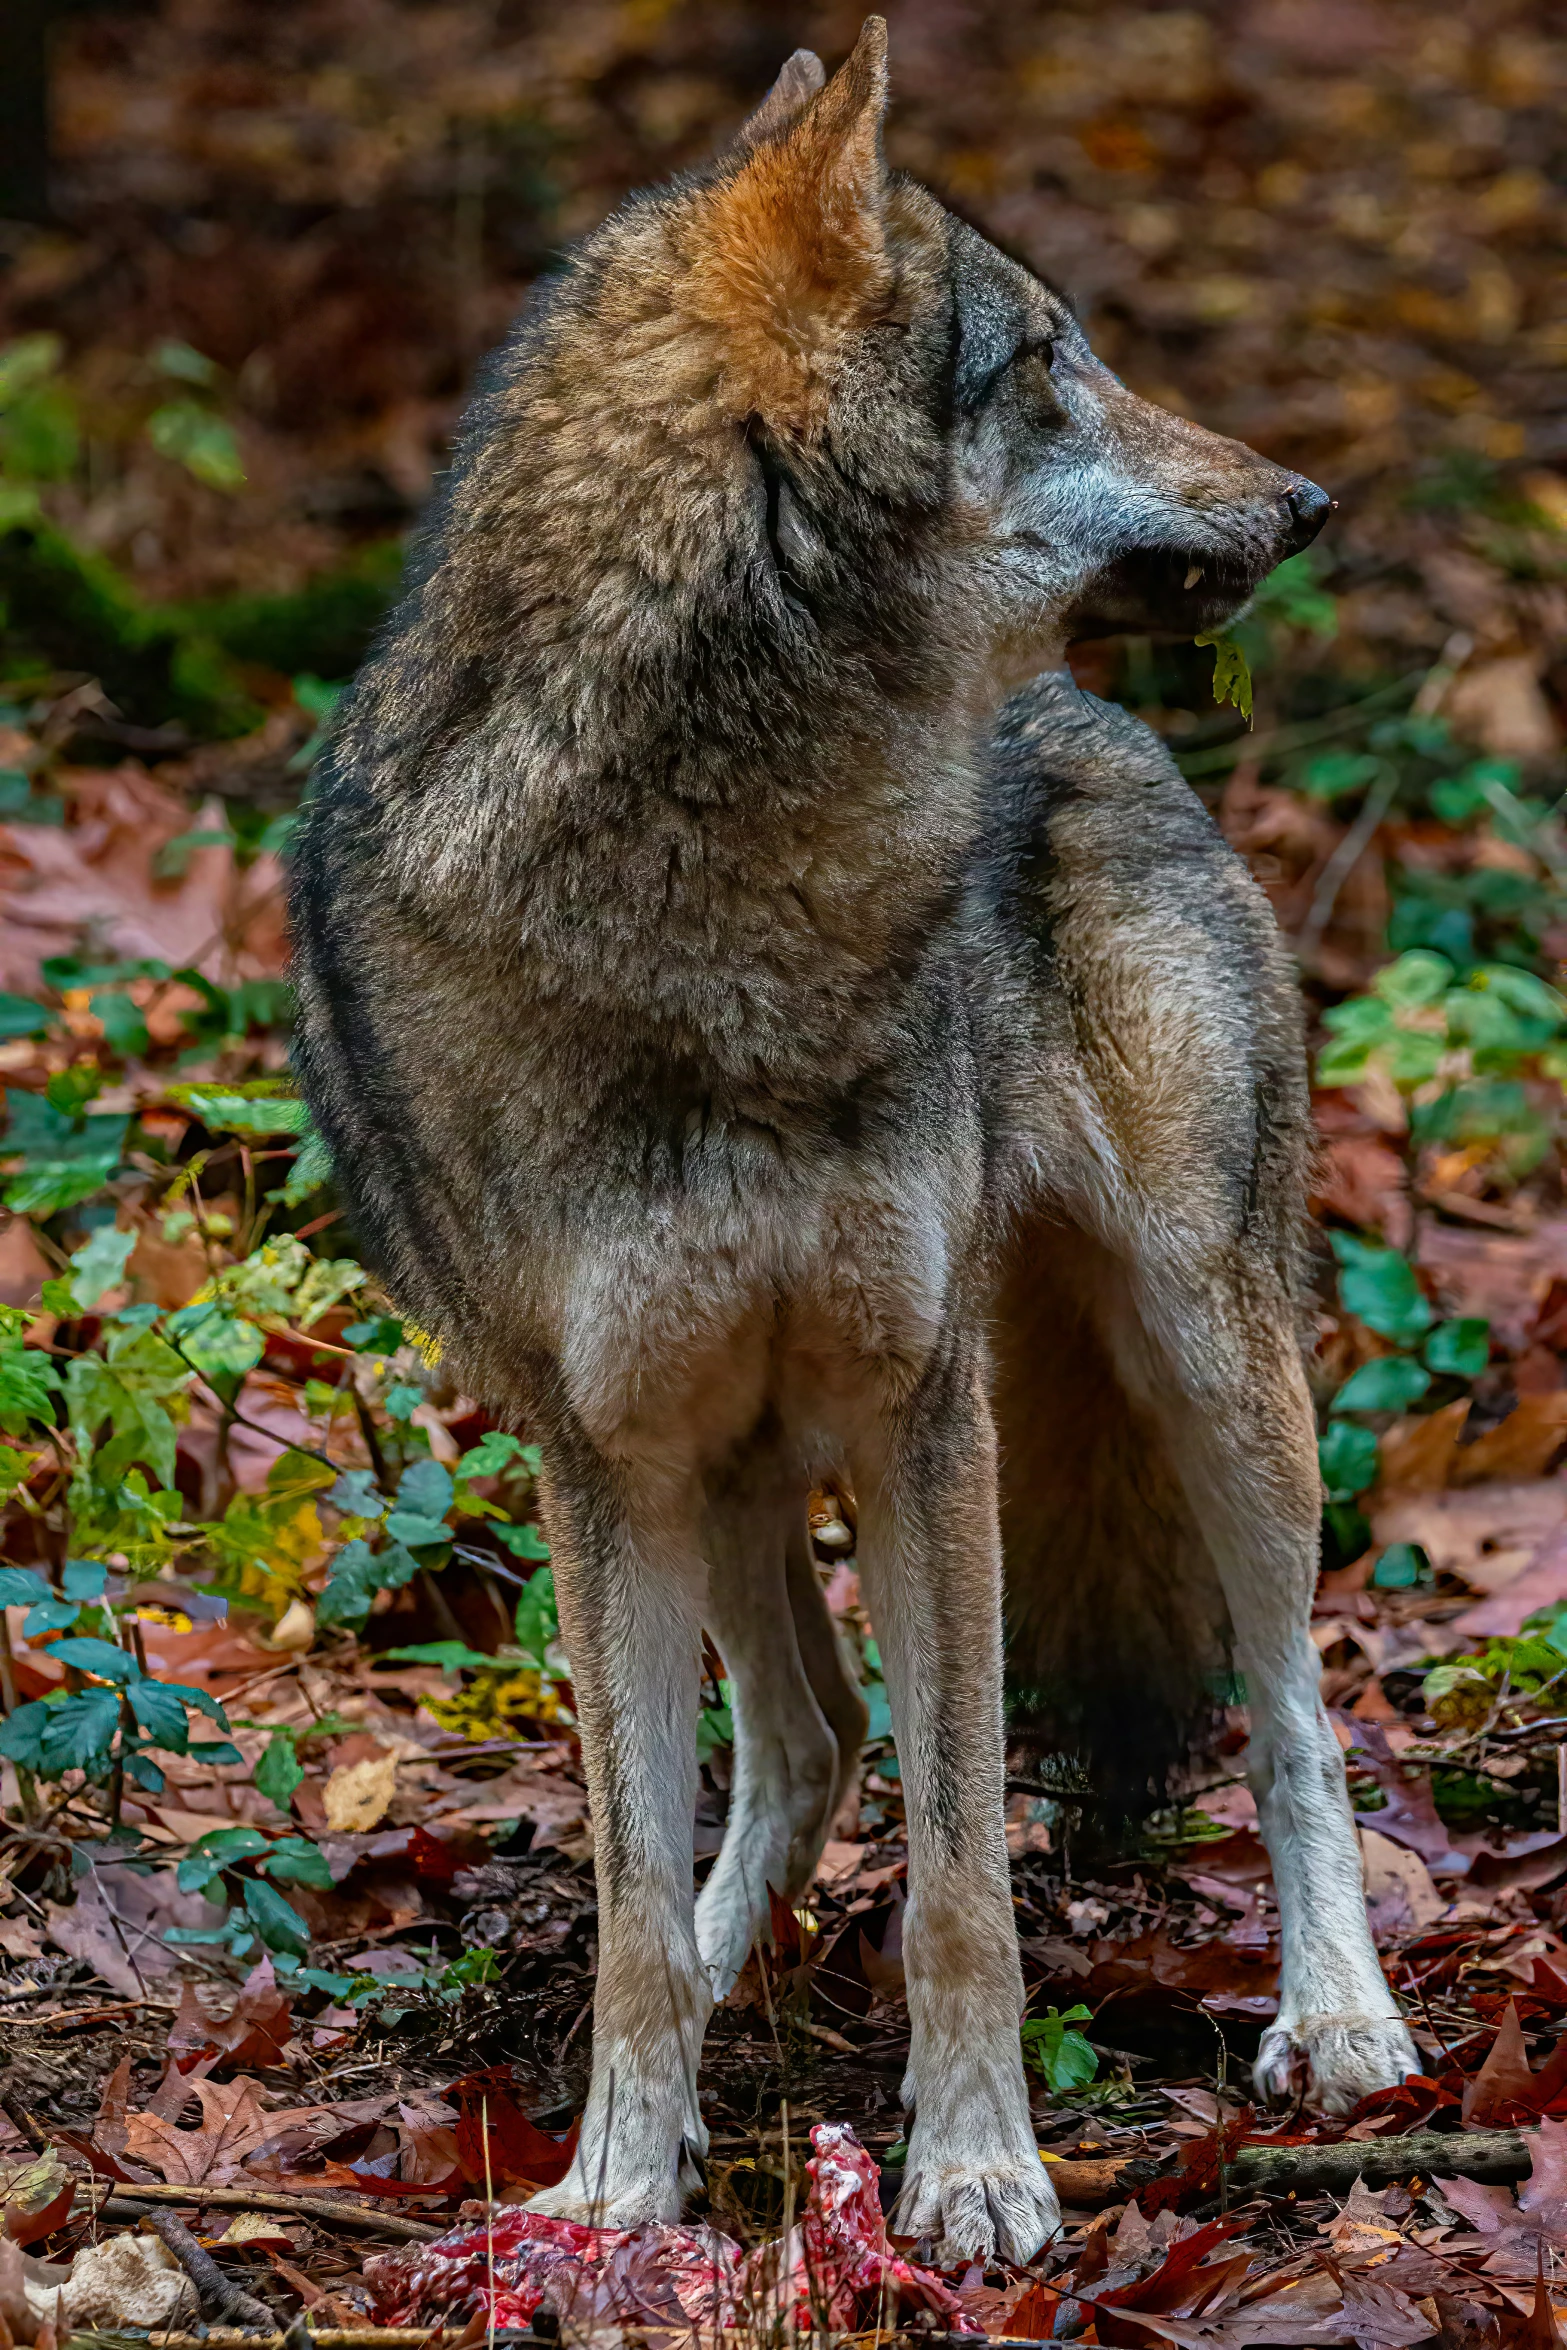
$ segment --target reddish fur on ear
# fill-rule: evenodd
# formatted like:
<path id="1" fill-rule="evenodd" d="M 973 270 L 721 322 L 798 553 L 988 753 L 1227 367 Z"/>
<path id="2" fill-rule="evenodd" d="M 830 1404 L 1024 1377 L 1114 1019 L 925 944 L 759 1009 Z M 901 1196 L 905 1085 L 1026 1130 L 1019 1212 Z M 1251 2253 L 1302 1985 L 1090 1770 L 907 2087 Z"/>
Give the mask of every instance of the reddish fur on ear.
<path id="1" fill-rule="evenodd" d="M 887 96 L 886 23 L 872 16 L 845 64 L 788 128 L 788 108 L 766 100 L 753 125 L 768 116 L 760 140 L 739 168 L 701 200 L 685 302 L 693 315 L 722 330 L 722 394 L 736 415 L 758 414 L 777 426 L 807 434 L 821 425 L 833 380 L 851 335 L 875 316 L 890 291 L 892 274 L 886 247 L 880 131 Z"/>

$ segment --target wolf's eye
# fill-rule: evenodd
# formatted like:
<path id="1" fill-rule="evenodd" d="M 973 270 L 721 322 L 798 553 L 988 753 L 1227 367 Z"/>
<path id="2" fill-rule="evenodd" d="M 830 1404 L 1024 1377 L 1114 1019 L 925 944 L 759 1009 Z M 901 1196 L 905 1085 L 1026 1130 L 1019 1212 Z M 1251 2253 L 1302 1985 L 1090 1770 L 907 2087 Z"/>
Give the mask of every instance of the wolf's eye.
<path id="1" fill-rule="evenodd" d="M 1013 358 L 1013 365 L 1030 360 L 1035 361 L 1047 369 L 1052 365 L 1056 350 L 1056 338 L 1046 335 L 1031 338 L 1020 345 Z"/>

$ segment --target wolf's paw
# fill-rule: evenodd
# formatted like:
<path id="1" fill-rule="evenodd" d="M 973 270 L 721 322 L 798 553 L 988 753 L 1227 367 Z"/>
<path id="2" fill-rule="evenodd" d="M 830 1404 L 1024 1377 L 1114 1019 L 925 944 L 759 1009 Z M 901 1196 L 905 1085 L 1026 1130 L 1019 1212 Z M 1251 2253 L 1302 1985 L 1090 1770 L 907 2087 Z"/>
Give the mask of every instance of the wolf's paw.
<path id="1" fill-rule="evenodd" d="M 1275 2102 L 1289 2101 L 1304 2091 L 1308 2104 L 1328 2115 L 1348 2114 L 1368 2093 L 1393 2086 L 1423 2068 L 1404 2022 L 1396 2016 L 1351 2012 L 1305 2016 L 1289 2024 L 1281 2019 L 1264 2032 L 1253 2076 L 1260 2097 Z"/>
<path id="2" fill-rule="evenodd" d="M 934 2240 L 934 2261 L 943 2268 L 993 2256 L 1018 2265 L 1028 2262 L 1060 2224 L 1059 2201 L 1037 2154 L 943 2161 L 937 2152 L 922 2157 L 912 2145 L 907 2180 L 891 2223 L 897 2234 Z"/>

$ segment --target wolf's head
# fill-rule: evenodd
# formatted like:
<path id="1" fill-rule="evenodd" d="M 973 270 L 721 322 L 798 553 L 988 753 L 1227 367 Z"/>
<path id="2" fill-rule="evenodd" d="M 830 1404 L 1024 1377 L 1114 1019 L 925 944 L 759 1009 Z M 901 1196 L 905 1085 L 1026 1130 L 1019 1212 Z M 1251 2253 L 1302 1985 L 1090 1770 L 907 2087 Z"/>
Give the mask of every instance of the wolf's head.
<path id="1" fill-rule="evenodd" d="M 910 183 L 885 171 L 879 145 L 886 90 L 886 26 L 869 18 L 848 61 L 830 82 L 811 52 L 796 52 L 714 179 L 693 199 L 683 242 L 690 270 L 678 304 L 713 330 L 717 398 L 746 429 L 767 479 L 772 533 L 781 568 L 809 600 L 814 576 L 830 570 L 835 477 L 892 493 L 916 452 L 939 471 L 955 542 L 966 556 L 972 615 L 1022 661 L 1066 638 L 1124 630 L 1194 634 L 1230 616 L 1274 565 L 1313 540 L 1330 507 L 1316 484 L 1134 395 L 1095 357 L 1065 300 Z"/>
<path id="2" fill-rule="evenodd" d="M 635 197 L 583 244 L 491 366 L 403 615 L 400 656 L 378 683 L 403 745 L 428 748 L 519 717 L 548 759 L 645 776 L 713 774 L 698 796 L 727 792 L 737 770 L 819 767 L 883 755 L 895 706 L 930 748 L 957 738 L 935 712 L 979 714 L 1078 636 L 1124 630 L 1195 635 L 1231 615 L 1275 564 L 1315 536 L 1329 501 L 1312 483 L 1133 395 L 1093 355 L 1065 300 L 882 162 L 887 35 L 874 17 L 836 77 L 799 51 L 729 151 L 707 170 Z"/>

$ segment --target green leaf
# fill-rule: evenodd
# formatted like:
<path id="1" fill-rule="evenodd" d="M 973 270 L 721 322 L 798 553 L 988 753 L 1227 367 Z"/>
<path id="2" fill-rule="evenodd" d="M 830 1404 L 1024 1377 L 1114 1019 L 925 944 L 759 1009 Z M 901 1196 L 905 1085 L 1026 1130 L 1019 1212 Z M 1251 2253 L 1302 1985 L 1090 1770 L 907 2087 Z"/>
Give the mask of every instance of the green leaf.
<path id="1" fill-rule="evenodd" d="M 294 1737 L 285 1730 L 276 1730 L 272 1734 L 255 1770 L 254 1784 L 258 1791 L 280 1811 L 288 1811 L 293 1793 L 306 1774 L 299 1762 Z"/>
<path id="2" fill-rule="evenodd" d="M 217 364 L 187 343 L 174 339 L 165 339 L 157 347 L 154 357 L 155 363 L 161 372 L 177 380 L 203 387 L 212 385 L 220 374 Z"/>
<path id="3" fill-rule="evenodd" d="M 276 1081 L 267 1081 L 267 1091 L 258 1087 L 221 1087 L 192 1083 L 171 1084 L 166 1090 L 169 1097 L 198 1116 L 209 1129 L 267 1136 L 303 1133 L 310 1122 L 306 1104 L 293 1096 L 271 1089 Z"/>
<path id="4" fill-rule="evenodd" d="M 195 399 L 177 399 L 157 408 L 147 420 L 147 435 L 159 453 L 183 465 L 195 478 L 214 488 L 233 490 L 243 485 L 246 478 L 234 432 L 225 420 Z"/>
<path id="5" fill-rule="evenodd" d="M 323 1137 L 312 1125 L 302 1132 L 299 1146 L 282 1189 L 283 1202 L 287 1205 L 295 1205 L 322 1189 L 331 1180 L 332 1168 L 329 1150 Z"/>
<path id="6" fill-rule="evenodd" d="M 210 1768 L 240 1764 L 244 1759 L 240 1751 L 229 1741 L 208 1741 L 200 1744 L 192 1743 L 188 1750 L 188 1759 L 199 1766 Z"/>
<path id="7" fill-rule="evenodd" d="M 78 1620 L 81 1611 L 79 1604 L 52 1597 L 30 1608 L 23 1625 L 23 1636 L 28 1640 L 35 1640 L 49 1633 L 64 1630 Z"/>
<path id="8" fill-rule="evenodd" d="M 1431 1334 L 1422 1350 L 1425 1363 L 1435 1373 L 1469 1379 L 1477 1378 L 1487 1368 L 1490 1351 L 1490 1327 L 1488 1321 L 1474 1316 L 1441 1323 Z"/>
<path id="9" fill-rule="evenodd" d="M 1372 983 L 1375 994 L 1396 1010 L 1420 1009 L 1435 1003 L 1451 988 L 1454 978 L 1454 967 L 1446 957 L 1429 949 L 1413 949 L 1377 971 Z"/>
<path id="10" fill-rule="evenodd" d="M 128 1260 L 136 1245 L 136 1233 L 121 1231 L 110 1225 L 96 1230 L 84 1247 L 72 1255 L 68 1279 L 75 1306 L 85 1311 L 96 1306 L 107 1291 L 122 1284 Z"/>
<path id="11" fill-rule="evenodd" d="M 319 1890 L 330 1890 L 334 1881 L 326 1856 L 317 1845 L 301 1837 L 289 1837 L 276 1842 L 256 1865 L 266 1874 L 280 1881 L 301 1883 Z"/>
<path id="12" fill-rule="evenodd" d="M 458 1475 L 465 1481 L 500 1474 L 523 1450 L 521 1442 L 513 1433 L 492 1429 L 486 1433 L 477 1445 L 463 1455 L 458 1465 Z"/>
<path id="13" fill-rule="evenodd" d="M 62 1390 L 62 1379 L 52 1359 L 40 1350 L 12 1340 L 0 1345 L 0 1426 L 13 1435 L 22 1436 L 33 1421 L 52 1427 L 54 1418 L 49 1399 Z"/>
<path id="14" fill-rule="evenodd" d="M 1212 646 L 1215 656 L 1212 690 L 1215 704 L 1230 703 L 1238 709 L 1249 725 L 1252 719 L 1252 681 L 1246 656 L 1236 640 L 1216 631 L 1209 631 L 1196 636 L 1193 641 L 1200 646 Z"/>
<path id="15" fill-rule="evenodd" d="M 254 1323 L 231 1314 L 217 1300 L 205 1300 L 189 1304 L 168 1316 L 166 1327 L 186 1359 L 206 1377 L 241 1376 L 260 1362 L 265 1351 L 265 1335 Z"/>
<path id="16" fill-rule="evenodd" d="M 1404 1411 L 1431 1387 L 1431 1373 L 1407 1356 L 1388 1356 L 1364 1363 L 1336 1393 L 1329 1408 L 1334 1414 L 1347 1411 Z"/>
<path id="17" fill-rule="evenodd" d="M 141 1669 L 133 1656 L 109 1641 L 92 1637 L 71 1637 L 55 1642 L 49 1653 L 63 1663 L 123 1686 L 141 1677 Z"/>
<path id="18" fill-rule="evenodd" d="M 80 1118 L 62 1111 L 43 1096 L 6 1089 L 7 1131 L 0 1145 L 0 1159 L 21 1159 L 22 1167 L 5 1185 L 4 1204 L 14 1211 L 46 1218 L 82 1201 L 107 1183 L 122 1159 L 130 1117 L 107 1114 Z"/>
<path id="19" fill-rule="evenodd" d="M 386 1530 L 393 1540 L 416 1548 L 448 1543 L 452 1540 L 452 1529 L 439 1519 L 434 1519 L 413 1511 L 394 1508 L 385 1519 Z"/>
<path id="20" fill-rule="evenodd" d="M 544 1666 L 547 1649 L 560 1635 L 552 1568 L 544 1566 L 533 1575 L 519 1597 L 515 1612 L 514 1624 L 518 1644 L 540 1669 Z"/>
<path id="21" fill-rule="evenodd" d="M 1395 1543 L 1384 1549 L 1371 1576 L 1371 1583 L 1375 1588 L 1387 1590 L 1408 1589 L 1431 1580 L 1431 1570 L 1422 1547 L 1407 1543 Z"/>
<path id="22" fill-rule="evenodd" d="M 326 1497 L 333 1506 L 348 1515 L 366 1519 L 377 1519 L 384 1514 L 387 1504 L 375 1485 L 374 1474 L 370 1469 L 350 1469 L 342 1472 Z"/>
<path id="23" fill-rule="evenodd" d="M 317 1624 L 341 1623 L 356 1628 L 367 1619 L 376 1591 L 401 1587 L 420 1571 L 420 1562 L 409 1549 L 394 1542 L 377 1554 L 361 1538 L 347 1544 L 338 1553 L 316 1606 Z"/>
<path id="24" fill-rule="evenodd" d="M 185 1706 L 170 1687 L 150 1678 L 132 1683 L 127 1693 L 132 1712 L 148 1741 L 160 1748 L 178 1754 L 185 1754 L 189 1743 L 189 1726 Z"/>
<path id="25" fill-rule="evenodd" d="M 107 1760 L 119 1724 L 120 1702 L 115 1691 L 94 1689 L 67 1696 L 62 1702 L 47 1708 L 48 1718 L 41 1737 L 39 1768 L 44 1776 L 55 1779 L 72 1767 L 92 1773 Z"/>
<path id="26" fill-rule="evenodd" d="M 54 1602 L 55 1595 L 48 1583 L 32 1570 L 7 1567 L 0 1569 L 0 1607 L 30 1607 Z"/>
<path id="27" fill-rule="evenodd" d="M 490 1529 L 504 1546 L 516 1556 L 527 1560 L 546 1561 L 550 1558 L 549 1546 L 535 1524 L 514 1525 L 494 1523 Z"/>
<path id="28" fill-rule="evenodd" d="M 423 1389 L 416 1385 L 399 1382 L 388 1389 L 384 1397 L 384 1407 L 389 1417 L 398 1423 L 407 1423 L 411 1418 L 413 1412 L 425 1399 Z"/>
<path id="29" fill-rule="evenodd" d="M 397 1490 L 398 1508 L 436 1520 L 442 1520 L 452 1505 L 454 1487 L 451 1473 L 433 1458 L 422 1458 L 414 1461 L 404 1472 Z"/>
<path id="30" fill-rule="evenodd" d="M 409 1662 L 434 1666 L 444 1671 L 496 1669 L 506 1670 L 505 1661 L 478 1651 L 458 1639 L 409 1645 L 379 1652 L 375 1662 Z"/>
<path id="31" fill-rule="evenodd" d="M 39 332 L 14 340 L 0 349 L 0 411 L 7 409 L 18 397 L 54 375 L 63 357 L 64 347 L 61 337 L 53 332 Z"/>
<path id="32" fill-rule="evenodd" d="M 41 1766 L 41 1741 L 53 1709 L 37 1700 L 19 1706 L 0 1728 L 0 1755 L 36 1772 Z"/>
<path id="33" fill-rule="evenodd" d="M 1348 1501 L 1374 1483 L 1377 1474 L 1378 1448 L 1375 1433 L 1346 1420 L 1334 1420 L 1318 1442 L 1320 1472 L 1330 1500 Z"/>
<path id="34" fill-rule="evenodd" d="M 302 1917 L 272 1886 L 258 1876 L 244 1880 L 243 1905 L 263 1943 L 270 1949 L 288 1952 L 302 1958 L 308 1953 L 310 1938 L 309 1929 Z"/>
<path id="35" fill-rule="evenodd" d="M 0 1040 L 33 1039 L 46 1035 L 54 1017 L 47 1009 L 29 998 L 9 993 L 0 993 Z"/>
<path id="36" fill-rule="evenodd" d="M 1433 1312 L 1408 1261 L 1396 1251 L 1357 1240 L 1351 1235 L 1336 1231 L 1328 1237 L 1341 1268 L 1339 1286 L 1341 1303 L 1371 1328 L 1398 1343 L 1408 1344 L 1429 1329 Z"/>
<path id="37" fill-rule="evenodd" d="M 1021 2029 L 1025 2062 L 1042 2076 L 1051 2090 L 1061 2093 L 1087 2086 L 1097 2076 L 1099 2060 L 1086 2037 L 1069 2027 L 1078 2022 L 1091 2020 L 1091 2011 L 1080 2003 L 1062 2012 L 1052 2007 L 1043 2016 L 1026 2020 Z"/>

